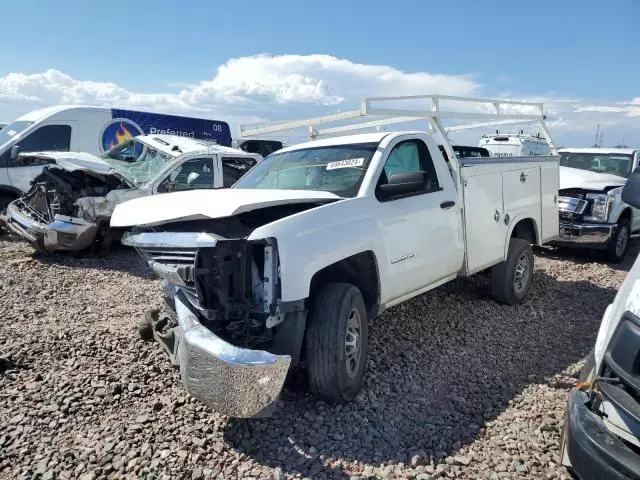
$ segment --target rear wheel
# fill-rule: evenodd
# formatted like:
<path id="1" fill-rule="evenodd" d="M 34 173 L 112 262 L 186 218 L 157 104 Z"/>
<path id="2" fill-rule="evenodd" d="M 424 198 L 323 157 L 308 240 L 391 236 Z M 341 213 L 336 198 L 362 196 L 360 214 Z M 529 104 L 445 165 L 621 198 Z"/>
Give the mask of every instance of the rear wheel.
<path id="1" fill-rule="evenodd" d="M 359 392 L 363 385 L 368 353 L 367 311 L 361 292 L 357 287 L 347 283 L 330 283 L 320 287 L 312 303 L 306 337 L 306 359 L 308 380 L 310 389 L 315 396 L 331 401 L 342 403 L 352 400 Z"/>
<path id="2" fill-rule="evenodd" d="M 528 293 L 532 284 L 534 264 L 533 250 L 529 242 L 525 240 L 513 237 L 510 241 L 507 259 L 491 268 L 491 279 L 492 293 L 495 299 L 499 302 L 512 305 L 520 303 Z"/>
<path id="3" fill-rule="evenodd" d="M 618 225 L 615 233 L 607 245 L 605 253 L 608 261 L 615 263 L 620 263 L 624 258 L 628 248 L 630 237 L 630 226 L 629 221 L 625 219 L 618 220 Z"/>

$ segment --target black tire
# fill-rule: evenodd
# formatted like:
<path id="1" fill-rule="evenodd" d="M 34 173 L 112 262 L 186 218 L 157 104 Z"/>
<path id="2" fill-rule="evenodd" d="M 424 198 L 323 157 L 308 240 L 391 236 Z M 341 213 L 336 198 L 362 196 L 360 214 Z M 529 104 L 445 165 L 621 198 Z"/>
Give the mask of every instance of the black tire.
<path id="1" fill-rule="evenodd" d="M 510 239 L 507 258 L 505 261 L 492 267 L 491 272 L 491 279 L 492 295 L 498 302 L 510 305 L 519 304 L 527 294 L 531 287 L 533 278 L 534 260 L 533 251 L 529 242 L 525 240 L 516 238 Z M 520 276 L 516 278 L 517 272 L 517 268 Z"/>
<path id="2" fill-rule="evenodd" d="M 620 263 L 624 258 L 628 249 L 630 238 L 630 225 L 628 219 L 620 219 L 617 223 L 618 226 L 615 233 L 606 246 L 605 256 L 608 261 L 614 263 Z"/>
<path id="3" fill-rule="evenodd" d="M 367 312 L 361 292 L 357 287 L 347 283 L 329 283 L 321 287 L 313 299 L 308 319 L 305 348 L 305 358 L 310 391 L 316 397 L 333 402 L 344 403 L 351 401 L 360 391 L 364 381 L 368 352 Z M 349 359 L 347 352 L 347 341 L 350 337 L 353 342 L 353 333 L 357 315 L 359 323 L 358 336 L 354 342 L 355 346 L 350 351 L 359 350 Z"/>

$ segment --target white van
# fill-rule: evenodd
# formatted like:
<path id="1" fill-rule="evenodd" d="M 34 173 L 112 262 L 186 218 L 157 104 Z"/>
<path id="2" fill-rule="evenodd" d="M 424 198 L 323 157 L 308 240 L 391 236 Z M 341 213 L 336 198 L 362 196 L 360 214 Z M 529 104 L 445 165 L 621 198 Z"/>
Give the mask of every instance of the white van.
<path id="1" fill-rule="evenodd" d="M 42 166 L 17 166 L 16 162 L 19 153 L 51 151 L 68 151 L 85 152 L 98 155 L 125 141 L 142 134 L 167 134 L 212 141 L 220 145 L 230 147 L 232 143 L 229 125 L 222 121 L 100 107 L 80 106 L 55 106 L 34 111 L 20 117 L 0 130 L 0 213 L 13 200 L 29 189 L 30 182 L 42 171 Z"/>
<path id="2" fill-rule="evenodd" d="M 490 152 L 491 156 L 525 156 L 542 155 L 544 156 L 551 155 L 551 150 L 546 140 L 539 135 L 528 135 L 521 132 L 517 134 L 501 134 L 497 132 L 496 134 L 487 135 L 483 135 L 479 143 L 479 147 L 485 148 Z"/>

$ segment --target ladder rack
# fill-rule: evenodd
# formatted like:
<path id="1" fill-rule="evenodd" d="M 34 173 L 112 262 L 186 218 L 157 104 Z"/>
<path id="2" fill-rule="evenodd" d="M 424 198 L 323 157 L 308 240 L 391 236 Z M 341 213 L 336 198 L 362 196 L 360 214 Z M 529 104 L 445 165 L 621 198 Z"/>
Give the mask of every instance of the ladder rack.
<path id="1" fill-rule="evenodd" d="M 372 128 L 417 121 L 428 121 L 429 130 L 440 133 L 445 140 L 448 132 L 499 125 L 537 123 L 549 145 L 551 152 L 556 155 L 557 151 L 545 122 L 543 103 L 452 96 L 435 94 L 391 97 L 372 97 L 363 99 L 358 109 L 312 118 L 259 125 L 253 124 L 240 126 L 240 136 L 246 138 L 285 132 L 307 127 L 311 139 L 354 133 Z M 483 121 L 479 123 L 470 123 L 445 127 L 442 123 L 442 119 Z M 387 108 L 390 102 L 411 102 L 419 108 Z M 453 109 L 445 110 L 441 109 L 441 100 L 453 104 Z M 513 110 L 525 111 L 528 113 L 514 113 Z M 462 104 L 466 104 L 466 108 L 456 108 Z M 339 125 L 335 124 L 346 121 L 352 122 Z M 475 108 L 470 108 L 468 104 L 473 104 Z"/>

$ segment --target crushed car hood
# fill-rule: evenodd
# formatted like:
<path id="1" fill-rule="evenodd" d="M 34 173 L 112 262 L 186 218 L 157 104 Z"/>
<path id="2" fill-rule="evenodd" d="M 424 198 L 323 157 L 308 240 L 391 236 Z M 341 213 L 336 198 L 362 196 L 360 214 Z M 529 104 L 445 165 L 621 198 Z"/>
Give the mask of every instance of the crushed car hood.
<path id="1" fill-rule="evenodd" d="M 48 160 L 64 170 L 71 171 L 84 171 L 107 175 L 112 175 L 121 176 L 112 166 L 95 155 L 84 152 L 60 152 L 53 151 L 49 152 L 33 152 L 20 154 L 23 163 L 27 163 L 29 158 L 34 158 Z"/>
<path id="2" fill-rule="evenodd" d="M 127 201 L 116 206 L 111 218 L 111 227 L 149 226 L 164 223 L 188 220 L 224 218 L 258 209 L 288 204 L 337 201 L 343 198 L 329 192 L 300 190 L 246 189 L 220 189 L 216 190 L 198 190 L 170 193 L 139 198 Z"/>
<path id="3" fill-rule="evenodd" d="M 559 189 L 578 188 L 592 190 L 603 190 L 607 187 L 616 186 L 623 186 L 626 182 L 626 178 L 610 174 L 599 173 L 563 166 L 559 166 Z"/>

